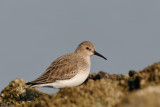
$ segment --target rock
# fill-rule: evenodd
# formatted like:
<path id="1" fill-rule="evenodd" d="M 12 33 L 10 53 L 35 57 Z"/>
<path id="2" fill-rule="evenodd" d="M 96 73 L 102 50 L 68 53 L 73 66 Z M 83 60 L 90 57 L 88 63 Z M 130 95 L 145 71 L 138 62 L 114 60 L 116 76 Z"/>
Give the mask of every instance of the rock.
<path id="1" fill-rule="evenodd" d="M 116 107 L 159 107 L 160 105 L 160 86 L 149 86 L 149 87 L 136 91 L 127 96 L 126 97 L 119 105 L 118 103 Z"/>
<path id="2" fill-rule="evenodd" d="M 2 90 L 2 92 L 0 94 L 0 104 L 2 105 L 6 104 L 4 105 L 11 105 L 17 103 L 21 103 L 27 101 L 32 101 L 37 98 L 43 95 L 45 95 L 45 94 L 41 92 L 34 88 L 29 87 L 25 85 L 27 83 L 22 79 L 20 79 L 18 78 L 10 82 L 8 86 Z"/>
<path id="3" fill-rule="evenodd" d="M 117 81 L 113 81 L 109 79 L 103 79 L 105 78 L 98 80 L 95 81 L 91 79 L 89 79 L 87 83 L 80 86 L 70 88 L 66 88 L 62 89 L 57 93 L 49 96 L 42 97 L 31 103 L 25 104 L 24 104 L 21 106 L 28 107 L 36 106 L 39 107 L 67 107 L 65 106 L 72 107 L 107 107 L 105 106 L 111 107 L 115 105 L 123 99 L 124 93 L 123 95 L 122 89 L 118 84 L 118 82 Z"/>
<path id="4" fill-rule="evenodd" d="M 22 107 L 30 107 L 34 106 L 41 107 L 67 107 L 65 106 L 74 107 L 128 107 L 149 107 L 153 106 L 155 107 L 159 105 L 160 105 L 159 101 L 160 95 L 160 62 L 152 65 L 142 70 L 135 72 L 134 70 L 130 70 L 128 74 L 124 75 L 120 74 L 112 74 L 106 73 L 101 71 L 101 72 L 94 73 L 91 75 L 89 75 L 88 79 L 81 85 L 76 87 L 68 88 L 67 87 L 62 89 L 57 93 L 48 95 L 42 92 L 41 92 L 35 88 L 32 88 L 25 85 L 25 81 L 21 79 L 16 79 L 10 82 L 9 86 L 8 86 L 1 92 L 0 97 L 0 102 L 1 106 L 5 106 L 11 104 L 16 107 L 18 106 Z"/>

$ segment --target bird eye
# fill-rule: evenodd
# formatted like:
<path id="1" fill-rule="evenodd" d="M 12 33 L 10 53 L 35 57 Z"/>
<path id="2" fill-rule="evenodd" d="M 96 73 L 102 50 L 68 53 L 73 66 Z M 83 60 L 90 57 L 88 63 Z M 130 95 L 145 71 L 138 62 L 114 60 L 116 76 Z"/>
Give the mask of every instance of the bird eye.
<path id="1" fill-rule="evenodd" d="M 88 47 L 85 48 L 90 51 L 91 49 Z"/>

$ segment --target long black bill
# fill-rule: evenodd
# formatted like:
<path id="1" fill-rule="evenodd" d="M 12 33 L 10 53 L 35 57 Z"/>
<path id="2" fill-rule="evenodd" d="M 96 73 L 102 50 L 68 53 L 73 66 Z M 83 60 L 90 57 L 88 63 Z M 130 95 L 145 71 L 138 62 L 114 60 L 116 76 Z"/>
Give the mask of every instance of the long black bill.
<path id="1" fill-rule="evenodd" d="M 106 60 L 108 59 L 106 58 L 100 54 L 98 52 L 94 51 L 94 55 L 100 56 L 101 57 L 105 59 Z"/>

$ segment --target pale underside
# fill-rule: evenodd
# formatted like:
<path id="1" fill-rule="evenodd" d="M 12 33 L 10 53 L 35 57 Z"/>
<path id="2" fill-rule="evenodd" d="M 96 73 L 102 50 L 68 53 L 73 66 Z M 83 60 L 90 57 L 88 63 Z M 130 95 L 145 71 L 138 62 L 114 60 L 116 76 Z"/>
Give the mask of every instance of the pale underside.
<path id="1" fill-rule="evenodd" d="M 56 80 L 55 82 L 43 84 L 39 84 L 32 86 L 35 87 L 46 87 L 59 88 L 70 87 L 77 86 L 83 83 L 87 78 L 89 74 L 90 70 L 90 68 L 87 69 L 83 71 L 79 71 L 79 73 L 78 73 L 73 77 L 69 79 L 63 80 Z"/>
<path id="2" fill-rule="evenodd" d="M 34 86 L 32 87 L 42 87 L 40 86 L 52 87 L 57 88 L 70 87 L 79 85 L 84 82 L 89 74 L 90 70 L 90 57 L 85 58 L 81 55 L 79 54 L 71 53 L 60 57 L 53 62 L 40 77 L 33 81 L 29 82 L 30 83 Z"/>

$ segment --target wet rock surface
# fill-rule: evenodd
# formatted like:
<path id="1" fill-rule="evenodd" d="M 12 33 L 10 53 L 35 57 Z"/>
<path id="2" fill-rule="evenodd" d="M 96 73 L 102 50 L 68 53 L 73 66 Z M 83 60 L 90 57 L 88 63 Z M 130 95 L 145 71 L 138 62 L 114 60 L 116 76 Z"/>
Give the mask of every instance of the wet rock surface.
<path id="1" fill-rule="evenodd" d="M 5 106 L 9 105 L 17 107 L 17 106 L 24 107 L 35 107 L 33 106 L 42 107 L 67 107 L 65 106 L 74 107 L 128 107 L 152 107 L 158 107 L 160 104 L 160 63 L 156 63 L 150 66 L 149 66 L 143 70 L 138 71 L 130 70 L 127 75 L 117 74 L 111 74 L 104 72 L 100 72 L 94 73 L 88 77 L 88 79 L 81 85 L 76 87 L 59 89 L 61 90 L 60 91 L 54 94 L 49 95 L 39 91 L 38 89 L 29 87 L 25 85 L 26 82 L 22 79 L 16 79 L 10 82 L 8 86 L 2 90 L 2 91 L 0 95 L 0 104 L 1 106 Z"/>

